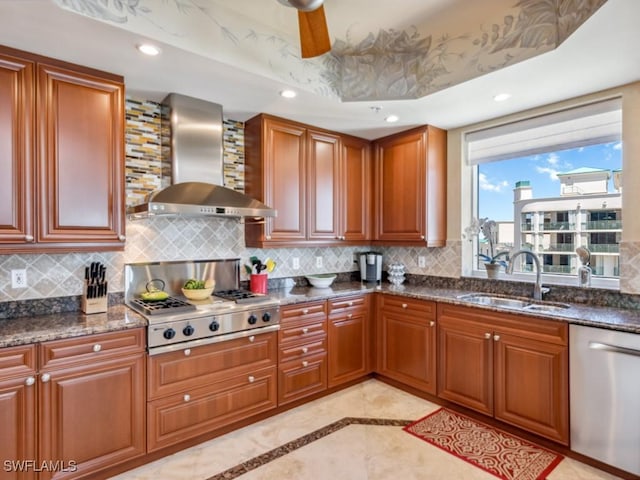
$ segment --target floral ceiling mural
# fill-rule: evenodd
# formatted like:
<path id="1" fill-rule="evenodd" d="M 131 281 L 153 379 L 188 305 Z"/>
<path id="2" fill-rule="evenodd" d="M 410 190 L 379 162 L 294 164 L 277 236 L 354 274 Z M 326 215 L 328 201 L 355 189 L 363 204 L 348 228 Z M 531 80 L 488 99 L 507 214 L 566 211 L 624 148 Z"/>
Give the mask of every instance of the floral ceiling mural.
<path id="1" fill-rule="evenodd" d="M 332 39 L 332 51 L 322 56 L 304 60 L 300 59 L 295 11 L 282 5 L 276 0 L 90 0 L 53 0 L 58 6 L 170 45 L 323 95 L 349 101 L 390 100 L 419 98 L 555 49 L 608 0 L 485 0 L 478 2 L 463 0 L 407 1 L 406 9 L 396 8 L 397 3 L 384 0 L 350 1 L 326 0 L 325 9 Z M 423 11 L 431 3 L 433 12 L 426 16 Z M 367 20 L 363 19 L 358 8 L 367 10 Z"/>

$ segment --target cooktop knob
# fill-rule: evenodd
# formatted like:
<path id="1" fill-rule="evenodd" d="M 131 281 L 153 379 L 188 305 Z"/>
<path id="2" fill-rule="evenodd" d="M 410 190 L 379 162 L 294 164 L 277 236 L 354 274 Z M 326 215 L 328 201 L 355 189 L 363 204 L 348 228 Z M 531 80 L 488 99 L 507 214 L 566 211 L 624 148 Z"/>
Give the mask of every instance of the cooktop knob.
<path id="1" fill-rule="evenodd" d="M 263 322 L 269 322 L 271 319 L 271 314 L 269 312 L 265 312 L 262 316 L 262 317 Z"/>
<path id="2" fill-rule="evenodd" d="M 248 323 L 252 325 L 254 325 L 257 321 L 257 317 L 253 314 L 251 314 L 248 319 Z"/>
<path id="3" fill-rule="evenodd" d="M 195 330 L 191 325 L 187 325 L 183 330 L 183 334 L 186 336 L 192 336 L 195 331 Z"/>
<path id="4" fill-rule="evenodd" d="M 220 327 L 220 326 L 218 322 L 214 320 L 214 321 L 211 322 L 209 326 L 210 331 L 214 332 L 217 331 Z"/>
<path id="5" fill-rule="evenodd" d="M 163 332 L 163 337 L 168 340 L 170 340 L 174 338 L 176 333 L 174 329 L 173 328 L 169 328 Z"/>

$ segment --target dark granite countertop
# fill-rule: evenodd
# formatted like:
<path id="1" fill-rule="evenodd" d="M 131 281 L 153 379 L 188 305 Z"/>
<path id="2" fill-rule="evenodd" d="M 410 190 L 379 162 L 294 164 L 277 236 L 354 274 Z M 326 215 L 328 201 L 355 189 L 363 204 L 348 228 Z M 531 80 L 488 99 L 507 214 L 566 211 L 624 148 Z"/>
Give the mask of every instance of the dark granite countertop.
<path id="1" fill-rule="evenodd" d="M 320 300 L 342 296 L 370 292 L 376 292 L 447 303 L 509 313 L 523 317 L 523 322 L 528 317 L 546 318 L 576 324 L 636 333 L 640 333 L 640 311 L 635 309 L 627 309 L 597 306 L 592 306 L 576 303 L 570 304 L 570 308 L 563 309 L 550 312 L 531 312 L 513 309 L 478 304 L 458 297 L 474 293 L 483 293 L 468 290 L 437 288 L 415 285 L 406 285 L 396 286 L 385 283 L 379 286 L 371 285 L 364 285 L 359 282 L 343 282 L 334 284 L 329 288 L 323 289 L 303 287 L 294 287 L 288 290 L 275 290 L 269 292 L 271 296 L 279 299 L 282 305 L 292 304 L 309 301 Z M 522 299 L 531 300 L 525 297 L 509 297 Z"/>
<path id="2" fill-rule="evenodd" d="M 0 320 L 0 347 L 14 346 L 93 334 L 146 326 L 147 322 L 143 317 L 124 305 L 120 304 L 110 307 L 106 313 L 102 313 L 87 315 L 81 312 L 69 312 L 27 317 L 22 317 Z"/>
<path id="3" fill-rule="evenodd" d="M 451 288 L 435 288 L 430 286 L 406 284 L 397 287 L 384 282 L 382 285 L 363 284 L 354 281 L 335 283 L 329 288 L 324 289 L 297 286 L 285 289 L 271 289 L 268 294 L 286 305 L 364 293 L 376 292 L 413 298 L 473 307 L 481 309 L 506 312 L 523 317 L 523 322 L 528 317 L 537 317 L 577 324 L 640 334 L 640 310 L 587 305 L 579 303 L 570 304 L 570 308 L 549 312 L 533 312 L 476 304 L 459 297 L 478 292 Z M 107 313 L 86 315 L 81 312 L 71 312 L 6 319 L 0 319 L 0 348 L 99 333 L 146 326 L 147 322 L 144 318 L 123 304 L 109 306 Z"/>

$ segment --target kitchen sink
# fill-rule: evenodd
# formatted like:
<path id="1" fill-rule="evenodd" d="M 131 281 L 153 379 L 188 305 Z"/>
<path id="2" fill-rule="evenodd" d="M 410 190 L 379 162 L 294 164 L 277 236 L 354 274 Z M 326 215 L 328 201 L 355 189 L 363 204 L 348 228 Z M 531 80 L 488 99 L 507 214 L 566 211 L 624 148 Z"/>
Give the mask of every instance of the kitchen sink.
<path id="1" fill-rule="evenodd" d="M 551 313 L 561 311 L 571 307 L 571 305 L 555 303 L 536 303 L 526 300 L 488 294 L 474 293 L 462 295 L 456 298 L 461 300 L 480 305 L 484 305 L 510 309 L 544 313 Z"/>

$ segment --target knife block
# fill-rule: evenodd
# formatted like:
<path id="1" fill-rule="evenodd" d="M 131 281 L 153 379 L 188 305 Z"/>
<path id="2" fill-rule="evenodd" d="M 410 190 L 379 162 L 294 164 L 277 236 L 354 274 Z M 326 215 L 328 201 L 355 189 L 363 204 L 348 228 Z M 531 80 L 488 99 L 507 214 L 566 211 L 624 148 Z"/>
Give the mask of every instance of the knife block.
<path id="1" fill-rule="evenodd" d="M 105 291 L 105 293 L 103 296 L 94 298 L 88 298 L 87 294 L 89 285 L 85 280 L 84 284 L 83 293 L 81 301 L 81 309 L 83 313 L 88 314 L 103 313 L 107 311 L 108 305 L 108 296 Z"/>

